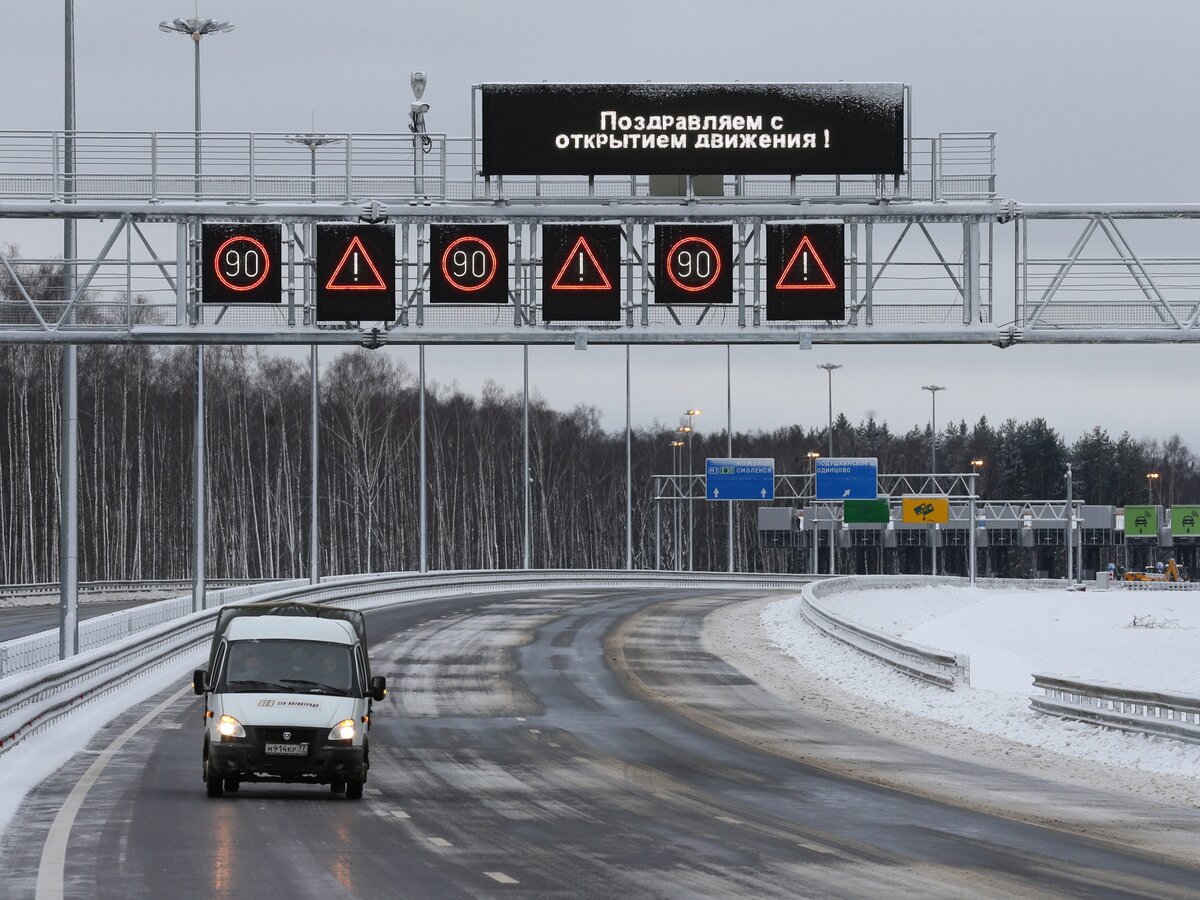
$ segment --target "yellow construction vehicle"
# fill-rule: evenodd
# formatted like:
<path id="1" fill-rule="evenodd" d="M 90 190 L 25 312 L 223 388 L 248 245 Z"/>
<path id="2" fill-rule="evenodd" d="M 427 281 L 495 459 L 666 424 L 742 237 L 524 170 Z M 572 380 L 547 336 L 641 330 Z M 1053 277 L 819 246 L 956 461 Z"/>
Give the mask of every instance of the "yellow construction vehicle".
<path id="1" fill-rule="evenodd" d="M 1170 558 L 1162 571 L 1152 566 L 1148 566 L 1140 572 L 1130 570 L 1125 573 L 1123 580 L 1127 582 L 1181 582 L 1187 580 L 1174 559 Z"/>

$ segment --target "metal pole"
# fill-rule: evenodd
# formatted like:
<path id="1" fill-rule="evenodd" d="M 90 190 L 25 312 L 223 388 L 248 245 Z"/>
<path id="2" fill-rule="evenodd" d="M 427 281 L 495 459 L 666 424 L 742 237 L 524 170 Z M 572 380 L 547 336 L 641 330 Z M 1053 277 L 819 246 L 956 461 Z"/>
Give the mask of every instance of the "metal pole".
<path id="1" fill-rule="evenodd" d="M 204 345 L 197 345 L 195 352 L 195 389 L 193 467 L 193 612 L 204 610 L 205 594 L 205 558 L 206 536 L 205 434 L 204 363 Z"/>
<path id="2" fill-rule="evenodd" d="M 60 593 L 59 622 L 59 657 L 64 660 L 78 652 L 78 482 L 77 345 L 68 345 L 63 348 L 61 374 L 61 467 L 59 523 L 59 571 Z M 65 0 L 65 31 L 64 60 L 65 71 L 64 112 L 65 142 L 64 165 L 64 202 L 69 203 L 74 201 L 75 142 L 74 0 Z M 64 219 L 63 296 L 66 304 L 72 300 L 75 287 L 74 261 L 77 255 L 75 223 L 74 219 Z"/>
<path id="3" fill-rule="evenodd" d="M 688 523 L 687 535 L 688 541 L 688 571 L 694 571 L 694 538 L 692 484 L 692 418 L 689 414 L 689 426 L 687 446 L 687 501 Z"/>
<path id="4" fill-rule="evenodd" d="M 1067 548 L 1066 553 L 1067 587 L 1071 586 L 1073 582 L 1073 557 L 1074 523 L 1072 488 L 1072 465 L 1068 462 L 1066 478 L 1067 526 Z"/>
<path id="5" fill-rule="evenodd" d="M 192 36 L 195 52 L 194 93 L 195 161 L 196 174 L 195 179 L 195 195 L 198 200 L 201 192 L 202 151 L 201 146 L 201 102 L 200 45 L 201 35 L 195 32 Z"/>
<path id="6" fill-rule="evenodd" d="M 674 507 L 674 533 L 675 571 L 682 571 L 682 531 L 681 526 L 682 512 L 680 506 L 680 476 L 682 465 L 680 457 L 681 453 L 681 447 L 673 447 L 673 481 L 675 490 Z"/>
<path id="7" fill-rule="evenodd" d="M 626 433 L 626 554 L 625 567 L 630 571 L 633 567 L 632 479 L 632 443 L 631 420 L 631 381 L 630 358 L 630 344 L 625 344 L 625 365 L 626 387 L 625 405 L 626 417 L 625 429 Z"/>
<path id="8" fill-rule="evenodd" d="M 531 521 L 530 471 L 529 460 L 529 345 L 524 343 L 523 348 L 524 380 L 523 385 L 523 480 L 524 498 L 523 503 L 524 517 L 523 568 L 528 570 L 531 564 L 532 544 Z"/>
<path id="9" fill-rule="evenodd" d="M 315 344 L 310 346 L 310 539 L 310 563 L 309 582 L 314 585 L 320 583 L 319 503 L 319 391 L 318 348 Z"/>
<path id="10" fill-rule="evenodd" d="M 732 458 L 732 404 L 731 381 L 731 345 L 726 344 L 727 379 L 727 456 Z M 734 508 L 731 501 L 727 506 L 727 538 L 728 570 L 731 574 L 735 570 L 734 555 Z"/>
<path id="11" fill-rule="evenodd" d="M 828 448 L 829 458 L 832 459 L 834 454 L 833 443 L 832 418 L 832 371 L 836 367 L 827 363 L 825 367 L 828 378 Z M 829 516 L 829 574 L 834 576 L 836 568 L 835 533 L 834 524 L 834 504 L 828 504 Z"/>
<path id="12" fill-rule="evenodd" d="M 422 343 L 419 347 L 419 536 L 419 570 L 422 574 L 428 571 L 427 548 L 428 544 L 427 527 L 427 448 L 426 425 L 426 382 L 425 347 Z"/>
<path id="13" fill-rule="evenodd" d="M 977 511 L 976 504 L 977 496 L 976 485 L 977 473 L 972 471 L 970 481 L 969 518 L 969 585 L 975 586 L 977 578 Z"/>
<path id="14" fill-rule="evenodd" d="M 657 497 L 655 499 L 655 571 L 661 570 L 661 504 Z"/>

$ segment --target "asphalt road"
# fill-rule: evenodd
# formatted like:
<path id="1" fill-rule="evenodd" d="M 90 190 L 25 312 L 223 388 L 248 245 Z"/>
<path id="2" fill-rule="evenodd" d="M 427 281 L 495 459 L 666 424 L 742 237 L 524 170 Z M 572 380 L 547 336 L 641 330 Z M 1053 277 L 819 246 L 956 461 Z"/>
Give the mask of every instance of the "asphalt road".
<path id="1" fill-rule="evenodd" d="M 33 606 L 22 606 L 0 609 L 0 643 L 46 630 L 59 627 L 59 608 L 57 604 Z M 160 600 L 160 597 L 121 601 L 109 601 L 98 603 L 81 603 L 78 608 L 80 622 L 105 614 L 131 608 Z"/>
<path id="2" fill-rule="evenodd" d="M 217 801 L 206 798 L 200 778 L 201 702 L 183 692 L 107 761 L 101 751 L 140 716 L 183 686 L 183 682 L 106 728 L 86 751 L 32 792 L 3 845 L 4 896 L 34 897 L 51 823 L 93 762 L 100 766 L 68 835 L 63 872 L 66 897 L 210 897 L 263 898 L 520 896 L 524 897 L 877 896 L 1200 896 L 1200 861 L 1171 862 L 1124 847 L 944 804 L 824 772 L 751 746 L 756 730 L 791 727 L 788 709 L 699 645 L 702 615 L 731 599 L 695 593 L 638 591 L 467 597 L 410 604 L 370 614 L 374 672 L 389 677 L 390 698 L 377 706 L 371 733 L 372 770 L 364 800 L 354 803 L 320 788 L 250 785 Z M 718 730 L 696 723 L 689 708 L 728 725 Z M 652 690 L 674 696 L 670 707 L 646 696 Z M 809 723 L 807 740 L 823 740 L 820 728 Z"/>

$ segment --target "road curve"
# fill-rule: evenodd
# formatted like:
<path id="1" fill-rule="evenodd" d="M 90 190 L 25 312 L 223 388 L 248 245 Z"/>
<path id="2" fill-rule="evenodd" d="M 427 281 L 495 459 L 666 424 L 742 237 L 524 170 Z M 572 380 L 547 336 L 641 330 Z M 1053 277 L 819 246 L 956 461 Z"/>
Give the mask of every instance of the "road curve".
<path id="1" fill-rule="evenodd" d="M 372 769 L 365 799 L 356 803 L 317 788 L 251 784 L 219 800 L 206 799 L 200 779 L 201 701 L 184 694 L 126 742 L 97 773 L 66 838 L 63 881 L 66 897 L 306 897 L 821 896 L 1198 896 L 1200 867 L 839 777 L 738 740 L 737 728 L 788 727 L 788 711 L 736 670 L 702 650 L 697 633 L 704 614 L 742 595 L 643 590 L 469 596 L 403 605 L 369 614 L 374 670 L 389 677 L 390 697 L 377 707 L 371 734 Z M 34 897 L 51 823 L 97 754 L 183 682 L 108 726 L 86 751 L 32 793 L 2 842 L 5 897 Z M 738 727 L 716 730 L 677 710 L 731 719 Z M 675 694 L 671 707 L 650 698 L 646 691 Z"/>

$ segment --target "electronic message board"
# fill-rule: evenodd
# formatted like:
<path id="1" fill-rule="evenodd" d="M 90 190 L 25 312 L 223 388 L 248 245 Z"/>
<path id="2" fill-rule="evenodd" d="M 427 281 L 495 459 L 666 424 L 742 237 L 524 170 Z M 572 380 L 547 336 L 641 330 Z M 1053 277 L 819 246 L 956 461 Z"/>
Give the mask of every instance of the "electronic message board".
<path id="1" fill-rule="evenodd" d="M 543 251 L 542 276 L 542 319 L 547 322 L 572 321 L 619 321 L 621 313 L 620 273 L 621 269 L 621 246 L 620 225 L 572 224 L 547 224 L 542 227 Z"/>
<path id="2" fill-rule="evenodd" d="M 904 84 L 894 83 L 838 83 L 798 84 L 482 84 L 482 171 L 484 175 L 773 174 L 902 174 L 904 170 Z"/>
<path id="3" fill-rule="evenodd" d="M 222 304 L 249 303 L 281 303 L 281 257 L 282 225 L 274 224 L 208 223 L 202 225 L 201 240 L 202 266 L 202 302 Z"/>
<path id="4" fill-rule="evenodd" d="M 840 224 L 773 224 L 767 226 L 766 290 L 767 298 L 766 310 L 768 321 L 845 320 L 844 263 L 844 226 Z"/>
<path id="5" fill-rule="evenodd" d="M 316 227 L 316 304 L 318 321 L 381 321 L 393 319 L 395 311 L 395 229 L 393 225 L 375 224 L 318 223 Z"/>
<path id="6" fill-rule="evenodd" d="M 430 226 L 430 301 L 434 303 L 469 303 L 504 304 L 509 302 L 508 283 L 508 224 L 438 225 Z"/>
<path id="7" fill-rule="evenodd" d="M 655 303 L 731 304 L 733 300 L 732 225 L 655 225 Z"/>

